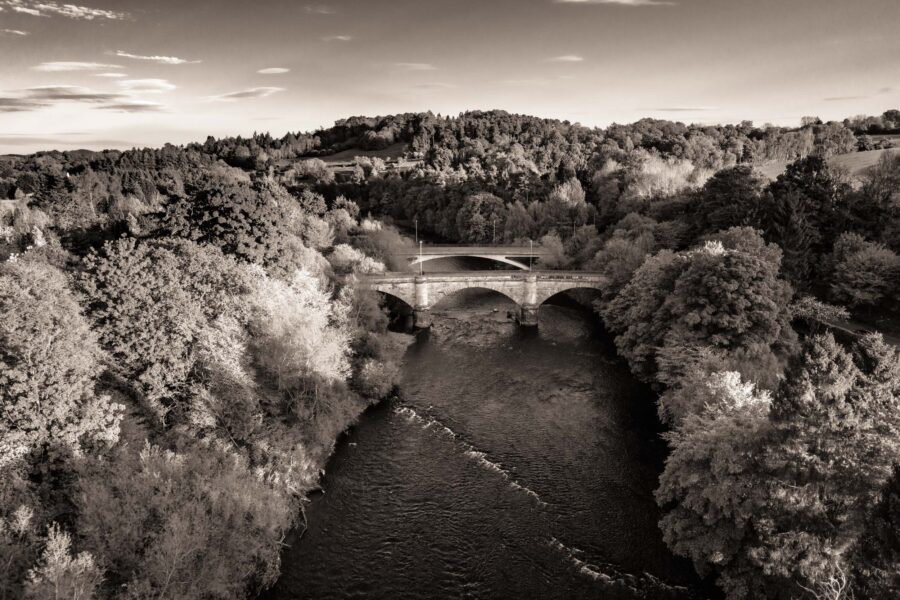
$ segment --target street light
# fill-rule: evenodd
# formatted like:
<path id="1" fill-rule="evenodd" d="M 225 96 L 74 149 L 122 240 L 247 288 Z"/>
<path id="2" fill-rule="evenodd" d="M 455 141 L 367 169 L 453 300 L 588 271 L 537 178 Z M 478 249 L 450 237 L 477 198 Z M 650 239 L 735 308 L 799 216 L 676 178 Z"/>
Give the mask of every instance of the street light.
<path id="1" fill-rule="evenodd" d="M 529 265 L 529 270 L 532 270 L 533 250 L 533 240 L 529 239 L 530 244 Z"/>
<path id="2" fill-rule="evenodd" d="M 418 231 L 417 222 L 417 218 L 418 217 L 414 218 L 415 228 L 415 237 L 417 244 L 418 242 Z"/>
<path id="3" fill-rule="evenodd" d="M 422 241 L 419 241 L 419 257 L 420 271 L 420 275 L 423 275 L 424 273 L 422 258 Z"/>

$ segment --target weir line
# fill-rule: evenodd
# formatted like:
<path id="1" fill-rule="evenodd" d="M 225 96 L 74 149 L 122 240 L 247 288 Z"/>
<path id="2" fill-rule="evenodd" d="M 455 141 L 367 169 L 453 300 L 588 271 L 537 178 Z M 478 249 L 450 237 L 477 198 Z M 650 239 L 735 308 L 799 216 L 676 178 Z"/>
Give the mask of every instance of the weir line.
<path id="1" fill-rule="evenodd" d="M 581 559 L 578 555 L 584 553 L 580 550 L 567 546 L 555 537 L 551 537 L 546 544 L 564 557 L 578 573 L 602 585 L 619 586 L 647 598 L 691 598 L 692 595 L 687 587 L 669 585 L 651 574 L 647 573 L 636 575 L 624 572 L 609 563 L 594 564 Z M 539 507 L 544 508 L 548 506 L 535 491 L 521 484 L 501 465 L 488 459 L 486 454 L 464 440 L 455 432 L 434 417 L 421 415 L 410 406 L 393 406 L 393 413 L 404 417 L 408 422 L 420 425 L 423 430 L 433 430 L 437 433 L 452 439 L 463 447 L 464 455 L 484 469 L 493 472 L 506 480 L 510 487 L 532 498 Z"/>
<path id="2" fill-rule="evenodd" d="M 650 594 L 647 598 L 660 598 L 661 593 L 670 598 L 691 598 L 692 596 L 689 589 L 683 586 L 675 586 L 667 584 L 651 574 L 645 572 L 640 575 L 635 575 L 621 571 L 613 565 L 608 563 L 596 564 L 588 563 L 577 556 L 583 553 L 581 550 L 567 546 L 555 537 L 551 537 L 548 541 L 548 546 L 562 554 L 573 567 L 582 575 L 605 585 L 624 587 L 640 595 Z"/>
<path id="3" fill-rule="evenodd" d="M 463 448 L 465 456 L 485 469 L 495 473 L 507 481 L 510 487 L 531 497 L 539 507 L 548 507 L 547 503 L 543 501 L 536 492 L 521 484 L 506 470 L 499 464 L 488 459 L 485 453 L 478 450 L 445 425 L 432 417 L 424 417 L 420 415 L 412 408 L 405 406 L 394 407 L 394 413 L 404 416 L 409 421 L 421 424 L 423 429 L 433 429 L 457 441 Z"/>

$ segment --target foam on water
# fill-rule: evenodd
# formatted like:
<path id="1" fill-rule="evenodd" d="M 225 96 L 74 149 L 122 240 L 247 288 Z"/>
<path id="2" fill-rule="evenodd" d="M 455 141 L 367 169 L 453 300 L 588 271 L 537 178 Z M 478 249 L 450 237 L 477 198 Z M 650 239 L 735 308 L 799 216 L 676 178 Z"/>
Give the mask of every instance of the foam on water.
<path id="1" fill-rule="evenodd" d="M 537 493 L 515 480 L 512 475 L 499 464 L 488 459 L 485 453 L 478 450 L 469 443 L 464 441 L 452 430 L 439 421 L 431 417 L 421 415 L 413 409 L 407 406 L 394 407 L 395 414 L 404 416 L 408 421 L 420 424 L 424 430 L 432 429 L 453 439 L 463 446 L 465 456 L 472 460 L 484 469 L 495 473 L 507 481 L 510 487 L 531 497 L 541 507 L 546 507 L 547 503 L 543 501 Z"/>
<path id="2" fill-rule="evenodd" d="M 658 598 L 662 596 L 676 598 L 687 598 L 691 596 L 687 587 L 666 584 L 658 578 L 646 572 L 640 575 L 635 575 L 621 571 L 611 564 L 605 563 L 599 565 L 586 562 L 578 557 L 584 553 L 579 549 L 567 546 L 555 537 L 551 537 L 548 541 L 548 545 L 553 549 L 563 555 L 580 574 L 602 584 L 611 585 L 617 585 Z"/>

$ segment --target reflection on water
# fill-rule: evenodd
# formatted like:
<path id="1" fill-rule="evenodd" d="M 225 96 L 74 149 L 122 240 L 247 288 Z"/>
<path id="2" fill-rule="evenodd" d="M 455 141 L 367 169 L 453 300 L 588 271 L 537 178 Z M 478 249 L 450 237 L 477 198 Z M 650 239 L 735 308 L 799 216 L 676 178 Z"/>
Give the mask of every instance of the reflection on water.
<path id="1" fill-rule="evenodd" d="M 433 330 L 422 333 L 406 354 L 401 397 L 371 410 L 341 444 L 322 481 L 325 492 L 308 507 L 309 530 L 283 554 L 283 574 L 270 598 L 683 598 L 695 580 L 689 565 L 674 558 L 662 544 L 652 494 L 661 464 L 651 396 L 633 381 L 607 344 L 596 340 L 591 316 L 573 308 L 544 306 L 538 331 L 518 328 L 506 319 L 505 299 L 473 291 L 458 298 L 454 310 L 436 310 Z"/>

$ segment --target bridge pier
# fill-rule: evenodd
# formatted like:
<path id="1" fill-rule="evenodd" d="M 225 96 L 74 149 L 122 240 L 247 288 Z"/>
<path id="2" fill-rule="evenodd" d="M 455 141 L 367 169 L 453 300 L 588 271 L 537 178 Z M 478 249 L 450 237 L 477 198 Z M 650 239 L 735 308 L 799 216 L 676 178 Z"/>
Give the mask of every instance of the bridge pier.
<path id="1" fill-rule="evenodd" d="M 532 327 L 536 327 L 538 324 L 539 306 L 535 305 L 536 306 L 522 306 L 519 308 L 517 320 L 518 324 L 522 326 Z"/>
<path id="2" fill-rule="evenodd" d="M 415 308 L 413 312 L 413 324 L 415 328 L 420 329 L 430 328 L 432 324 L 432 318 L 430 309 L 426 308 Z"/>
<path id="3" fill-rule="evenodd" d="M 430 311 L 428 279 L 424 276 L 416 276 L 414 280 L 415 302 L 413 315 L 414 317 L 414 326 L 417 328 L 429 328 L 432 323 Z"/>

